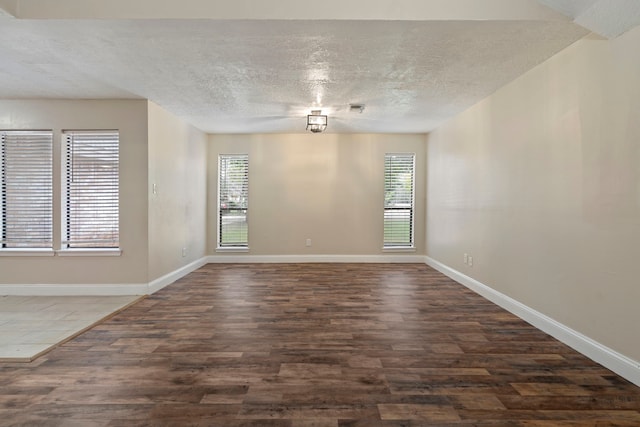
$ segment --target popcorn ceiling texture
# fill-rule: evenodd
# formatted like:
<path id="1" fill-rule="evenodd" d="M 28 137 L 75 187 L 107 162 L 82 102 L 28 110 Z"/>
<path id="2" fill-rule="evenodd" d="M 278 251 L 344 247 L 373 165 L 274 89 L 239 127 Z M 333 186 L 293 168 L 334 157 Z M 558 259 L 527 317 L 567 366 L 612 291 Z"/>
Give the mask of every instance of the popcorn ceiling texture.
<path id="1" fill-rule="evenodd" d="M 149 99 L 203 131 L 211 133 L 239 133 L 304 132 L 306 115 L 312 109 L 320 109 L 329 116 L 329 132 L 417 133 L 427 132 L 486 97 L 499 88 L 587 34 L 586 29 L 565 20 L 440 20 L 436 21 L 260 20 L 84 20 L 31 20 L 0 17 L 0 98 L 68 98 L 72 99 L 131 98 Z M 349 103 L 365 103 L 366 109 L 362 115 L 349 114 Z"/>

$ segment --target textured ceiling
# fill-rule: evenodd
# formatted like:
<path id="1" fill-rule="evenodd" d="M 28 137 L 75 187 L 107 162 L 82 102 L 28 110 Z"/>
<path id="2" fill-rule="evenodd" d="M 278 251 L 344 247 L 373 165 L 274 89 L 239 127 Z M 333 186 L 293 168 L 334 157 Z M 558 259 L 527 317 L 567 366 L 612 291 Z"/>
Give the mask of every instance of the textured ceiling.
<path id="1" fill-rule="evenodd" d="M 614 38 L 635 27 L 640 25 L 640 0 L 537 0 L 541 3 L 559 11 L 569 17 L 576 23 L 592 31 L 608 38 Z"/>
<path id="2" fill-rule="evenodd" d="M 446 20 L 428 21 L 342 20 L 199 20 L 195 19 L 101 20 L 16 19 L 0 14 L 0 98 L 147 98 L 208 133 L 304 132 L 306 113 L 318 108 L 329 115 L 329 132 L 427 132 L 585 35 L 586 30 L 566 20 Z M 363 114 L 349 112 L 349 103 L 366 104 Z"/>

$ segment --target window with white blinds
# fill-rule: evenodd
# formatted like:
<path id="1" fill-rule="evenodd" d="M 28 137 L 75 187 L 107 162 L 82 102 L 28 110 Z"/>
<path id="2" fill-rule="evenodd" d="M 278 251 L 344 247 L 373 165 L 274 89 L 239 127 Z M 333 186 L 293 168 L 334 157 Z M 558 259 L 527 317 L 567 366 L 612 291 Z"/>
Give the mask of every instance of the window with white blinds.
<path id="1" fill-rule="evenodd" d="M 413 234 L 414 230 L 414 179 L 415 153 L 390 153 L 385 155 L 384 186 L 384 247 L 388 248 L 399 247 L 407 247 L 412 248 L 414 244 Z"/>
<path id="2" fill-rule="evenodd" d="M 0 248 L 10 249 L 37 248 L 52 248 L 52 155 L 53 137 L 51 131 L 0 131 L 1 139 L 0 146 L 1 200 L 0 198 L 1 224 Z"/>
<path id="3" fill-rule="evenodd" d="M 248 155 L 219 155 L 219 182 L 218 215 L 219 219 L 218 242 L 218 247 L 248 247 L 248 225 L 247 220 L 248 198 Z"/>
<path id="4" fill-rule="evenodd" d="M 115 131 L 64 131 L 65 184 L 63 190 L 64 224 L 62 248 L 119 248 L 119 133 Z"/>

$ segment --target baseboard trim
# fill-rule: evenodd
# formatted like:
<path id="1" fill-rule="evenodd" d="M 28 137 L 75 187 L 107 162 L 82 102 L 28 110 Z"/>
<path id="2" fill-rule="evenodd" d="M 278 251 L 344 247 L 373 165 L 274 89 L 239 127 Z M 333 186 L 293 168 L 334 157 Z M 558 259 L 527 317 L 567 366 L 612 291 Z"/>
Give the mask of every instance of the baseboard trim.
<path id="1" fill-rule="evenodd" d="M 486 285 L 434 259 L 426 256 L 425 263 L 468 288 L 524 320 L 579 352 L 640 387 L 640 363 L 588 337 L 518 301 L 493 289 Z"/>
<path id="2" fill-rule="evenodd" d="M 28 284 L 12 285 L 0 284 L 0 295 L 5 296 L 108 296 L 145 295 L 148 293 L 148 285 L 144 283 L 138 284 Z"/>
<path id="3" fill-rule="evenodd" d="M 0 295 L 5 296 L 104 296 L 149 295 L 156 292 L 161 289 L 193 271 L 201 267 L 207 263 L 207 256 L 193 262 L 148 283 L 126 284 L 22 284 L 18 285 L 12 284 L 0 284 Z"/>
<path id="4" fill-rule="evenodd" d="M 243 255 L 235 254 L 233 255 L 212 255 L 207 257 L 207 263 L 424 263 L 424 255 L 404 255 L 396 254 L 374 255 Z"/>
<path id="5" fill-rule="evenodd" d="M 7 296 L 111 296 L 136 295 L 150 295 L 165 287 L 208 263 L 357 263 L 424 263 L 424 256 L 420 255 L 286 255 L 243 255 L 235 254 L 220 256 L 206 256 L 156 279 L 148 283 L 114 284 L 0 284 L 0 295 Z"/>
<path id="6" fill-rule="evenodd" d="M 207 257 L 203 257 L 195 261 L 169 273 L 161 277 L 150 282 L 148 286 L 147 294 L 152 294 L 176 281 L 181 278 L 203 266 L 207 263 Z"/>

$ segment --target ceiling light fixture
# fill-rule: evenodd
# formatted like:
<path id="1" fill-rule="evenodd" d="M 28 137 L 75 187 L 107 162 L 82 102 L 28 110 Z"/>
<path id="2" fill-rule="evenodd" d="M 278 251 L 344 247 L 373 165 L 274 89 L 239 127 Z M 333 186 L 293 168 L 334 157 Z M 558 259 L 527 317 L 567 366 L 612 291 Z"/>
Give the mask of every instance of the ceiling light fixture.
<path id="1" fill-rule="evenodd" d="M 321 114 L 321 110 L 313 110 L 310 115 L 307 116 L 307 125 L 306 129 L 314 133 L 319 133 L 325 130 L 327 126 L 327 116 Z"/>

